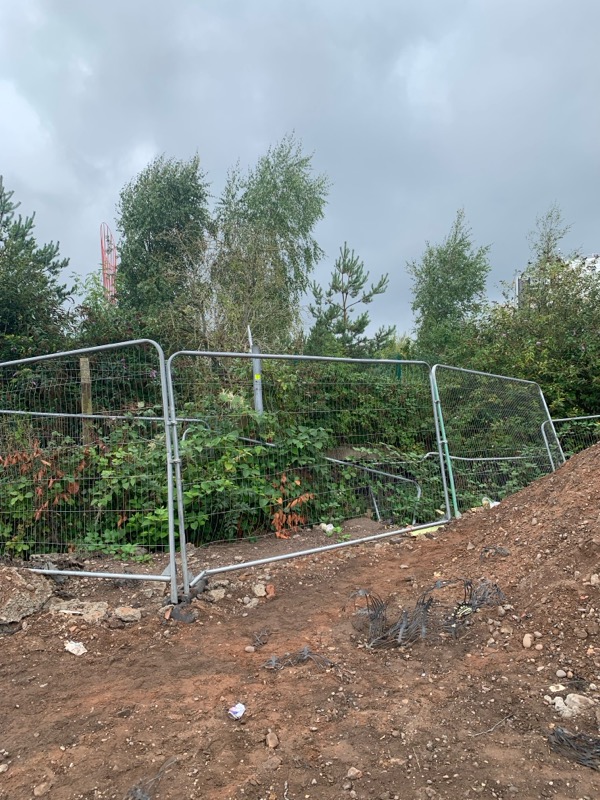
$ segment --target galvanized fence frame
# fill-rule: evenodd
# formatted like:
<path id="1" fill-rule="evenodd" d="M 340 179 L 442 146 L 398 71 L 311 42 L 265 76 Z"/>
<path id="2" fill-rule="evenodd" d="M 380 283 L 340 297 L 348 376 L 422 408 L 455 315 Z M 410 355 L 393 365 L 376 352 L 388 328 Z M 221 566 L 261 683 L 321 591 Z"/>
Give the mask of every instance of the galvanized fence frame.
<path id="1" fill-rule="evenodd" d="M 184 594 L 188 594 L 189 590 L 212 575 L 229 572 L 339 549 L 364 543 L 384 539 L 405 531 L 424 529 L 434 525 L 439 526 L 449 522 L 451 517 L 438 415 L 436 408 L 436 397 L 431 367 L 423 361 L 401 361 L 394 359 L 360 359 L 280 354 L 267 354 L 209 351 L 197 351 L 181 350 L 168 357 L 166 368 L 172 441 L 179 529 L 181 541 L 183 588 Z M 439 460 L 441 488 L 443 493 L 444 515 L 425 523 L 391 530 L 349 541 L 343 541 L 288 553 L 203 570 L 191 579 L 188 571 L 186 548 L 186 519 L 183 495 L 183 480 L 178 428 L 182 422 L 200 422 L 179 414 L 173 375 L 174 361 L 184 357 L 215 359 L 235 359 L 248 360 L 253 366 L 254 400 L 256 412 L 262 412 L 262 400 L 260 360 L 295 362 L 324 362 L 371 365 L 389 365 L 397 369 L 405 365 L 417 366 L 426 370 L 431 400 L 431 415 L 438 452 L 433 453 Z M 418 498 L 420 496 L 420 488 L 417 483 Z M 405 478 L 409 483 L 416 483 Z M 327 459 L 333 462 L 337 459 Z"/>
<path id="2" fill-rule="evenodd" d="M 554 471 L 555 464 L 552 452 L 554 448 L 558 458 L 564 459 L 564 455 L 552 421 L 542 389 L 537 383 L 532 381 L 441 364 L 436 364 L 432 369 L 432 377 L 442 440 L 442 445 L 448 477 L 448 482 L 453 512 L 456 517 L 461 517 L 459 497 L 456 487 L 455 472 L 452 461 L 493 462 L 524 460 L 529 457 L 519 452 L 499 457 L 488 456 L 478 457 L 465 457 L 453 452 L 453 444 L 449 439 L 447 433 L 448 404 L 441 400 L 440 395 L 438 373 L 442 370 L 478 377 L 483 381 L 488 380 L 506 382 L 531 388 L 533 396 L 537 398 L 542 415 L 546 417 L 542 424 L 540 440 L 549 463 L 550 471 Z M 549 435 L 543 429 L 544 424 L 548 427 Z"/>
<path id="3" fill-rule="evenodd" d="M 554 418 L 551 420 L 546 420 L 542 423 L 541 428 L 542 435 L 550 452 L 548 433 L 546 429 L 551 427 L 561 446 L 561 456 L 559 466 L 567 460 L 567 456 L 565 456 L 563 442 L 561 442 L 561 436 L 559 432 L 556 428 L 556 424 L 579 422 L 594 420 L 600 425 L 600 414 L 595 415 L 589 415 L 561 418 Z M 553 470 L 557 468 L 553 460 Z M 586 444 L 586 446 L 591 446 L 593 442 Z"/>
<path id="4" fill-rule="evenodd" d="M 32 572 L 50 575 L 59 575 L 80 577 L 136 580 L 169 583 L 171 602 L 176 603 L 178 598 L 174 513 L 174 494 L 173 463 L 166 364 L 163 349 L 154 341 L 147 338 L 49 354 L 0 363 L 0 369 L 20 368 L 41 363 L 92 355 L 110 351 L 146 346 L 155 349 L 158 361 L 158 377 L 160 381 L 160 395 L 161 417 L 142 417 L 145 422 L 157 422 L 164 426 L 165 440 L 165 462 L 168 514 L 168 545 L 169 565 L 162 575 L 131 572 L 98 572 L 63 569 L 41 568 L 31 568 Z M 86 413 L 83 407 L 81 413 L 69 413 L 0 409 L 0 415 L 15 415 L 82 420 L 82 426 L 88 421 L 92 424 L 94 420 L 142 419 L 134 415 L 124 416 L 117 414 L 102 414 Z M 85 402 L 82 391 L 82 406 Z"/>

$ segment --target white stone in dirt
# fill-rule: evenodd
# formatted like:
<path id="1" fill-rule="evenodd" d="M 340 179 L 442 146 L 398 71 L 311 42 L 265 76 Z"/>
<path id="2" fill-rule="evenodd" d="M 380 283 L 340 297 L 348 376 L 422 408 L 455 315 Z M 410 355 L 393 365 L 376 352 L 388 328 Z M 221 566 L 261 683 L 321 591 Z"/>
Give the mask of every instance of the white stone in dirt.
<path id="1" fill-rule="evenodd" d="M 565 678 L 567 674 L 564 670 L 560 669 L 558 669 L 555 674 L 557 678 Z"/>
<path id="2" fill-rule="evenodd" d="M 140 609 L 134 608 L 130 606 L 122 606 L 114 609 L 114 615 L 119 619 L 124 622 L 135 622 L 141 620 L 141 613 Z"/>
<path id="3" fill-rule="evenodd" d="M 215 588 L 207 592 L 207 596 L 211 599 L 216 602 L 220 601 L 224 599 L 226 594 L 226 588 Z"/>
<path id="4" fill-rule="evenodd" d="M 252 590 L 256 598 L 264 597 L 267 595 L 266 586 L 263 582 L 259 582 L 253 585 Z"/>
<path id="5" fill-rule="evenodd" d="M 584 695 L 576 694 L 568 694 L 565 700 L 565 705 L 569 708 L 573 710 L 576 714 L 586 710 L 594 706 L 596 701 Z"/>
<path id="6" fill-rule="evenodd" d="M 42 576 L 28 571 L 0 565 L 0 623 L 14 623 L 41 610 L 52 594 L 52 583 Z"/>
<path id="7" fill-rule="evenodd" d="M 362 777 L 362 771 L 358 769 L 355 767 L 350 767 L 348 770 L 346 777 L 351 780 L 358 779 Z"/>
<path id="8" fill-rule="evenodd" d="M 593 586 L 600 586 L 600 575 L 598 574 L 592 574 L 590 578 L 590 584 Z"/>
<path id="9" fill-rule="evenodd" d="M 51 783 L 45 782 L 35 786 L 33 790 L 34 797 L 40 797 L 46 795 L 50 791 L 51 787 Z"/>
<path id="10" fill-rule="evenodd" d="M 532 647 L 533 643 L 533 635 L 528 633 L 524 635 L 522 644 L 524 648 L 528 649 Z"/>
<path id="11" fill-rule="evenodd" d="M 0 765 L 0 774 L 3 773 L 7 772 L 9 768 L 9 765 L 5 763 L 1 764 Z"/>

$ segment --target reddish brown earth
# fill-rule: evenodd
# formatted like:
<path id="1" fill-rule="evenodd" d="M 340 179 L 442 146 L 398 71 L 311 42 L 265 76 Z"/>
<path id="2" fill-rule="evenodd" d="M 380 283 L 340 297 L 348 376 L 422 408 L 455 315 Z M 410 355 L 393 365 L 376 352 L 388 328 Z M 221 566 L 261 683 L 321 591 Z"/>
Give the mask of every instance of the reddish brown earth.
<path id="1" fill-rule="evenodd" d="M 71 579 L 54 590 L 82 600 L 107 600 L 110 610 L 125 603 L 141 608 L 141 621 L 118 627 L 113 617 L 97 623 L 84 623 L 81 617 L 44 611 L 28 618 L 22 629 L 0 634 L 0 732 L 0 800 L 121 798 L 291 800 L 354 798 L 518 798 L 599 798 L 600 773 L 550 750 L 546 737 L 556 725 L 598 736 L 598 705 L 565 722 L 544 699 L 553 683 L 600 701 L 600 587 L 592 576 L 600 573 L 600 449 L 599 445 L 579 455 L 556 472 L 490 510 L 475 511 L 435 533 L 436 539 L 395 539 L 226 575 L 225 598 L 210 603 L 204 593 L 191 603 L 198 619 L 191 624 L 165 618 L 163 587 L 142 584 L 115 586 L 112 582 Z M 352 622 L 350 593 L 365 586 L 390 599 L 391 610 L 409 605 L 438 578 L 487 578 L 502 587 L 510 607 L 481 609 L 460 641 L 423 640 L 408 649 L 366 650 Z M 193 551 L 194 568 L 278 551 L 279 540 Z M 297 652 L 307 645 L 336 664 L 325 670 L 312 661 L 276 671 L 262 666 L 271 656 Z M 275 596 L 250 609 L 242 602 L 258 581 L 275 586 Z M 170 756 L 176 759 L 149 790 L 129 791 L 153 775 Z M 76 657 L 63 648 L 67 638 L 85 643 L 88 653 Z M 226 710 L 238 701 L 248 708 L 240 722 L 230 718 Z M 268 642 L 251 653 L 255 632 L 269 630 Z M 354 522 L 351 532 L 373 529 L 374 522 Z M 532 633 L 534 646 L 524 649 L 523 636 Z M 506 547 L 508 556 L 485 549 Z"/>

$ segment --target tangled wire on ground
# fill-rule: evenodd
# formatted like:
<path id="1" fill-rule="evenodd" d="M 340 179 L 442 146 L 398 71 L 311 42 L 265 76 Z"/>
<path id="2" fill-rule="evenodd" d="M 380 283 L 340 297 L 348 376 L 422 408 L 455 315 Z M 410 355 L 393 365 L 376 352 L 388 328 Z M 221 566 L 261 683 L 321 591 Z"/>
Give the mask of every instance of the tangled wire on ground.
<path id="1" fill-rule="evenodd" d="M 272 670 L 280 670 L 286 667 L 295 666 L 308 661 L 312 661 L 318 666 L 325 669 L 335 666 L 334 662 L 319 654 L 312 652 L 308 646 L 306 646 L 296 654 L 287 653 L 280 657 L 272 656 L 262 665 L 262 668 Z"/>
<path id="2" fill-rule="evenodd" d="M 456 579 L 452 580 L 439 580 L 421 594 L 413 608 L 404 609 L 398 619 L 390 621 L 388 603 L 378 595 L 366 589 L 361 589 L 353 593 L 355 603 L 354 626 L 366 634 L 367 648 L 372 649 L 391 647 L 403 647 L 434 635 L 445 635 L 457 639 L 461 629 L 466 626 L 471 615 L 484 606 L 497 606 L 507 601 L 498 586 L 484 579 L 474 586 L 471 580 Z M 456 585 L 461 585 L 463 589 L 463 598 L 449 608 L 436 599 L 434 592 Z M 365 604 L 358 606 L 357 600 L 363 600 Z"/>
<path id="3" fill-rule="evenodd" d="M 165 770 L 170 766 L 178 761 L 178 757 L 171 757 L 165 761 L 158 771 L 153 777 L 142 780 L 137 784 L 130 788 L 125 796 L 124 800 L 151 800 L 155 786 L 161 778 Z"/>
<path id="4" fill-rule="evenodd" d="M 551 749 L 578 763 L 599 771 L 600 771 L 600 738 L 590 736 L 584 733 L 573 734 L 558 726 L 548 737 L 548 739 Z"/>

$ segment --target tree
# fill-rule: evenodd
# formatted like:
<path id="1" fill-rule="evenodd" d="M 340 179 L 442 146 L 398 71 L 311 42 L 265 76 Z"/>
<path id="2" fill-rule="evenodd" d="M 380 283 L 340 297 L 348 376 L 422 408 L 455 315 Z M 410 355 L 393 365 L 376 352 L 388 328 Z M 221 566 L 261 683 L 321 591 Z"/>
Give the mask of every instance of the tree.
<path id="1" fill-rule="evenodd" d="M 292 134 L 270 149 L 246 175 L 236 166 L 230 173 L 217 209 L 216 220 L 219 244 L 211 275 L 219 307 L 227 319 L 233 337 L 244 336 L 249 323 L 262 347 L 276 347 L 286 342 L 298 326 L 300 319 L 300 298 L 308 286 L 310 275 L 323 253 L 314 237 L 314 228 L 323 215 L 329 185 L 326 176 L 313 174 L 312 157 L 304 153 L 300 144 Z"/>
<path id="2" fill-rule="evenodd" d="M 68 266 L 68 259 L 59 259 L 59 243 L 51 243 L 39 246 L 34 236 L 34 215 L 27 217 L 14 215 L 21 204 L 12 200 L 14 192 L 6 190 L 0 175 L 0 286 L 0 360 L 9 360 L 50 352 L 63 347 L 71 316 L 64 305 L 70 295 L 66 286 L 59 282 L 60 273 Z"/>
<path id="3" fill-rule="evenodd" d="M 532 259 L 520 279 L 521 290 L 515 303 L 512 286 L 506 286 L 504 302 L 492 305 L 480 319 L 471 364 L 477 368 L 536 381 L 541 385 L 554 417 L 597 413 L 600 394 L 600 275 L 598 259 L 581 258 L 576 254 L 562 255 L 558 246 L 569 228 L 563 221 L 559 207 L 553 205 L 548 212 L 537 220 L 535 231 L 529 237 L 532 248 Z"/>
<path id="4" fill-rule="evenodd" d="M 310 354 L 332 355 L 356 357 L 375 357 L 394 341 L 396 331 L 394 326 L 379 328 L 373 336 L 368 336 L 366 332 L 370 322 L 369 312 L 365 310 L 355 315 L 358 306 L 370 304 L 376 296 L 383 294 L 388 289 L 389 279 L 387 274 L 381 276 L 378 282 L 367 288 L 370 273 L 365 270 L 363 262 L 345 242 L 335 262 L 329 285 L 325 291 L 315 282 L 311 285 L 315 303 L 308 308 L 315 320 L 307 341 L 306 352 Z"/>
<path id="5" fill-rule="evenodd" d="M 206 232 L 211 226 L 208 204 L 208 186 L 197 155 L 187 161 L 157 157 L 136 178 L 126 185 L 120 194 L 118 228 L 122 238 L 120 249 L 121 260 L 117 282 L 118 304 L 147 313 L 151 309 L 168 304 L 187 289 L 190 278 L 190 265 L 188 254 L 191 249 L 195 252 L 204 240 Z"/>
<path id="6" fill-rule="evenodd" d="M 545 213 L 536 219 L 535 228 L 529 233 L 527 238 L 529 242 L 534 264 L 540 265 L 550 263 L 560 257 L 560 250 L 558 245 L 571 228 L 571 224 L 566 224 L 563 218 L 562 209 L 554 202 Z"/>
<path id="7" fill-rule="evenodd" d="M 481 308 L 487 276 L 490 269 L 488 258 L 489 246 L 477 247 L 473 244 L 472 233 L 466 221 L 464 210 L 457 211 L 455 220 L 446 239 L 439 245 L 427 244 L 420 262 L 413 261 L 406 266 L 413 279 L 413 297 L 412 308 L 416 316 L 416 344 L 419 355 L 427 360 L 439 361 L 463 347 L 465 333 Z"/>
<path id="8" fill-rule="evenodd" d="M 251 326 L 255 339 L 266 349 L 284 346 L 299 327 L 299 301 L 322 251 L 313 236 L 314 227 L 323 215 L 328 183 L 325 177 L 313 174 L 311 157 L 304 154 L 299 142 L 290 135 L 260 158 L 256 166 L 244 174 L 238 165 L 229 174 L 225 189 L 212 215 L 208 208 L 208 187 L 197 157 L 185 162 L 161 157 L 151 163 L 121 191 L 118 227 L 123 238 L 117 282 L 118 305 L 141 335 L 154 336 L 167 348 L 237 348 L 247 346 L 247 327 Z M 98 300 L 93 291 L 84 304 L 88 334 L 93 339 Z M 107 327 L 101 324 L 98 332 L 103 336 Z"/>

